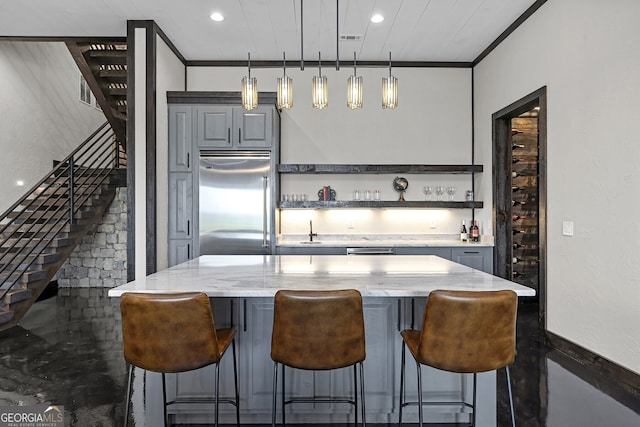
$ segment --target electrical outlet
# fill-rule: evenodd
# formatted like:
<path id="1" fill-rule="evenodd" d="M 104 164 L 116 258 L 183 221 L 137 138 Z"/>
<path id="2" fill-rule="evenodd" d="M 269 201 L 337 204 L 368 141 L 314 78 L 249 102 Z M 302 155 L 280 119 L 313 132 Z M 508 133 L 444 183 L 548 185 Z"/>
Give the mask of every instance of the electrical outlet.
<path id="1" fill-rule="evenodd" d="M 353 223 L 352 221 L 348 221 L 347 224 L 347 229 L 352 230 L 355 228 Z"/>
<path id="2" fill-rule="evenodd" d="M 436 222 L 435 220 L 431 220 L 430 225 L 430 229 L 434 229 L 438 228 L 436 226 Z"/>

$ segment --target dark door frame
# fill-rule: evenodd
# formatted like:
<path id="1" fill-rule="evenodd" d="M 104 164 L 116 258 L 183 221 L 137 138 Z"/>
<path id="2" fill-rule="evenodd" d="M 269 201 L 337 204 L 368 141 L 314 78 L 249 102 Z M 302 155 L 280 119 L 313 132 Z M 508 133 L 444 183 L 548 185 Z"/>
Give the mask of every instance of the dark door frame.
<path id="1" fill-rule="evenodd" d="M 494 275 L 511 280 L 511 264 L 506 262 L 510 259 L 512 226 L 511 215 L 511 159 L 512 155 L 511 144 L 511 119 L 539 106 L 538 117 L 538 174 L 539 254 L 539 285 L 538 294 L 540 327 L 546 330 L 546 306 L 547 226 L 546 222 L 547 208 L 547 105 L 546 85 L 507 106 L 492 115 L 493 167 L 492 165 L 493 187 L 493 207 L 492 214 L 495 232 L 494 261 Z"/>

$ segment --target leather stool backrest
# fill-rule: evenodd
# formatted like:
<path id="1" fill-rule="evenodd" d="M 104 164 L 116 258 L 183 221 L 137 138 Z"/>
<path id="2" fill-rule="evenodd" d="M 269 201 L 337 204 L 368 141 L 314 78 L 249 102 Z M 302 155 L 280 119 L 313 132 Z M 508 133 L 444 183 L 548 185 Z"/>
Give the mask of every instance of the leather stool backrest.
<path id="1" fill-rule="evenodd" d="M 127 362 L 133 365 L 150 371 L 168 373 L 192 370 L 218 362 L 220 358 L 214 322 L 208 295 L 201 293 L 149 294 L 127 292 L 122 295 L 120 305 L 122 320 L 124 357 Z"/>
<path id="2" fill-rule="evenodd" d="M 418 362 L 448 371 L 467 373 L 491 371 L 513 363 L 515 356 L 517 303 L 517 295 L 512 291 L 450 291 L 438 290 L 430 293 L 427 300 L 418 352 Z"/>
<path id="3" fill-rule="evenodd" d="M 271 349 L 271 358 L 276 362 L 295 368 L 313 370 L 326 370 L 349 366 L 365 360 L 365 344 L 363 311 L 361 294 L 356 290 L 318 291 L 303 291 L 281 290 L 276 293 L 274 301 L 274 318 Z"/>

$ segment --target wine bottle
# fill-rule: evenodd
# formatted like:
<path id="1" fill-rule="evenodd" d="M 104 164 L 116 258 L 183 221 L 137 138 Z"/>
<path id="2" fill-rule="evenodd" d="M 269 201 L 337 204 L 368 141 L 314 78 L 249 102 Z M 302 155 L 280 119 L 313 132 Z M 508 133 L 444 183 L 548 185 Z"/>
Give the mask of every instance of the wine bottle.
<path id="1" fill-rule="evenodd" d="M 512 206 L 525 205 L 526 203 L 526 201 L 520 201 L 512 200 Z"/>
<path id="2" fill-rule="evenodd" d="M 515 242 L 513 244 L 513 249 L 518 249 L 522 250 L 527 249 L 537 249 L 537 245 L 533 244 L 523 244 Z"/>
<path id="3" fill-rule="evenodd" d="M 513 157 L 512 160 L 512 164 L 515 164 L 521 161 L 522 160 L 524 159 L 522 159 Z"/>
<path id="4" fill-rule="evenodd" d="M 517 278 L 521 276 L 522 274 L 520 272 L 514 271 L 513 273 L 512 271 L 512 276 L 513 278 Z"/>
<path id="5" fill-rule="evenodd" d="M 522 149 L 527 148 L 522 144 L 517 144 L 513 143 L 512 146 L 512 150 L 518 149 Z"/>
<path id="6" fill-rule="evenodd" d="M 525 217 L 527 216 L 516 215 L 512 215 L 512 221 L 517 221 L 523 219 L 527 218 Z"/>
<path id="7" fill-rule="evenodd" d="M 522 234 L 527 234 L 527 232 L 523 230 L 513 229 L 512 230 L 513 235 Z"/>
<path id="8" fill-rule="evenodd" d="M 470 226 L 471 236 L 471 240 L 474 242 L 479 242 L 480 240 L 479 229 L 477 224 L 477 220 L 473 220 L 473 224 Z"/>
<path id="9" fill-rule="evenodd" d="M 512 136 L 523 133 L 524 132 L 517 129 L 512 129 L 511 132 Z"/>
<path id="10" fill-rule="evenodd" d="M 460 240 L 463 242 L 467 242 L 468 240 L 468 233 L 465 225 L 465 221 L 463 219 L 462 224 L 462 225 L 460 233 Z"/>

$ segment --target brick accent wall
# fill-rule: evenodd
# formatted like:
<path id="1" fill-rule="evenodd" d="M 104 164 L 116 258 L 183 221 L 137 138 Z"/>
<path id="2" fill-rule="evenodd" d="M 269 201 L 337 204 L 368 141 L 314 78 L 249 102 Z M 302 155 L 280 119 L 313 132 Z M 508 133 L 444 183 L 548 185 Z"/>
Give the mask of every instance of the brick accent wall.
<path id="1" fill-rule="evenodd" d="M 127 274 L 126 269 L 127 249 L 127 216 L 126 187 L 117 188 L 117 192 L 111 205 L 104 216 L 102 222 L 96 225 L 85 237 L 58 272 L 56 276 L 59 287 L 93 287 L 112 288 L 126 283 Z"/>

